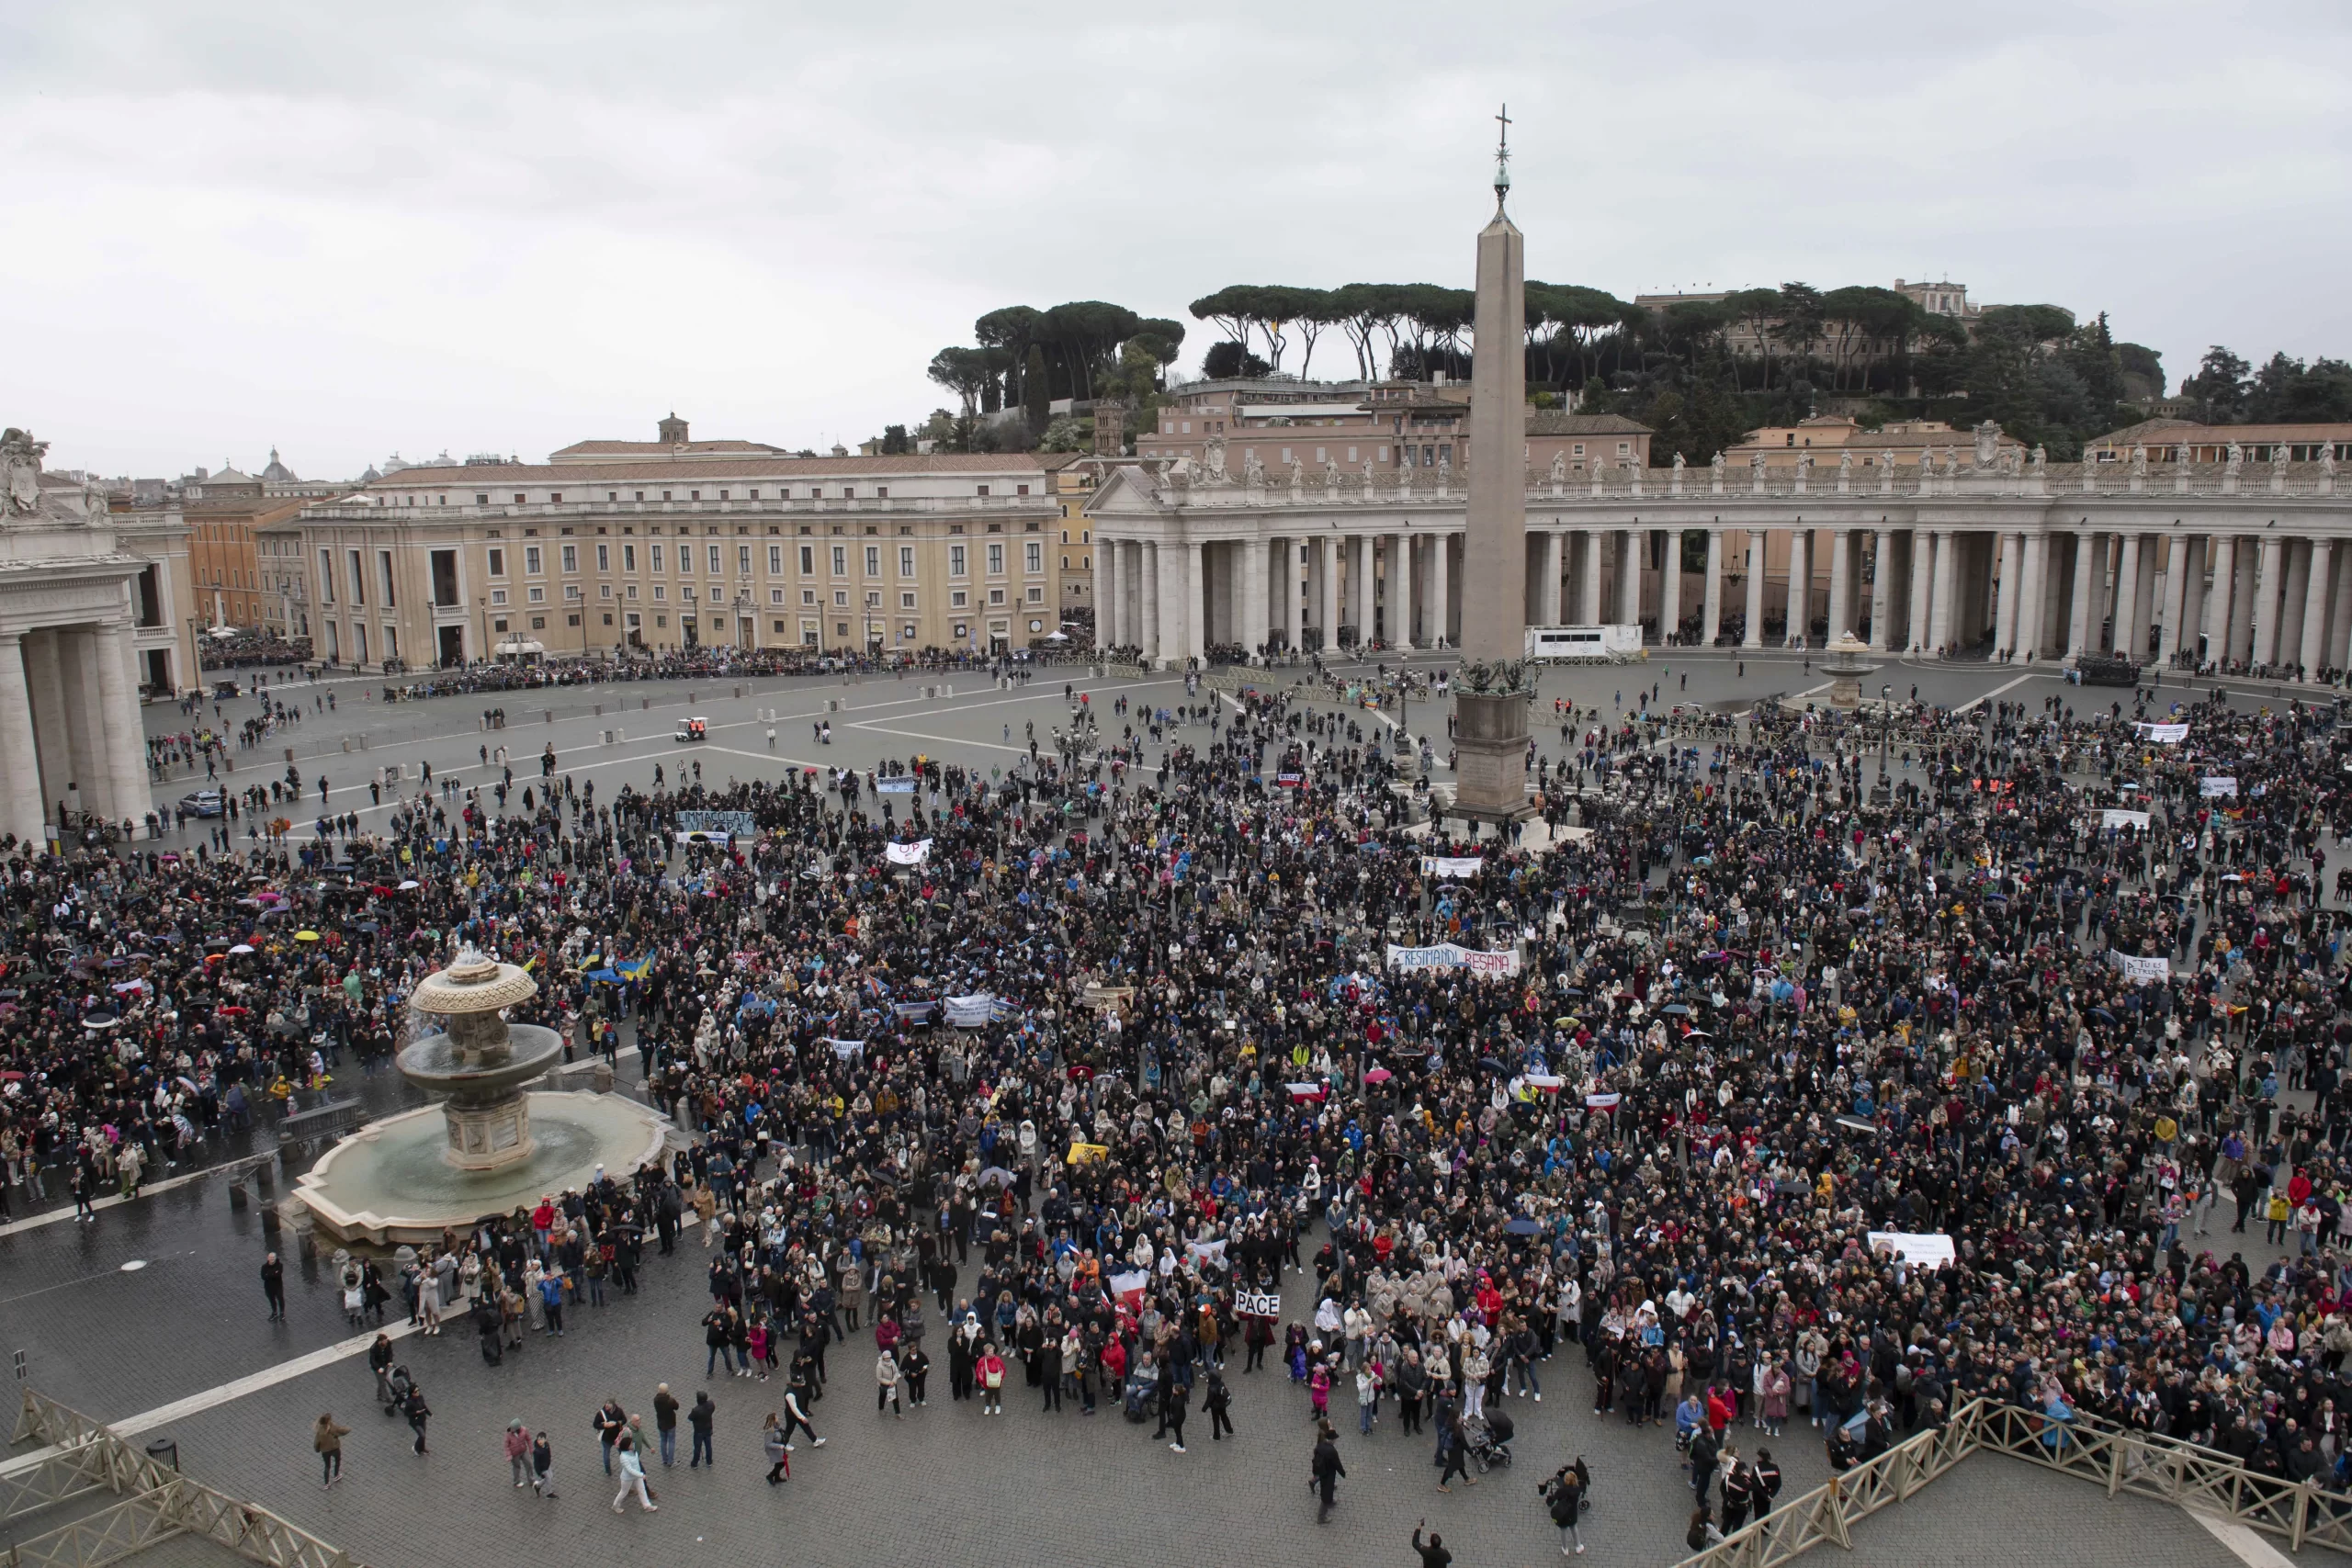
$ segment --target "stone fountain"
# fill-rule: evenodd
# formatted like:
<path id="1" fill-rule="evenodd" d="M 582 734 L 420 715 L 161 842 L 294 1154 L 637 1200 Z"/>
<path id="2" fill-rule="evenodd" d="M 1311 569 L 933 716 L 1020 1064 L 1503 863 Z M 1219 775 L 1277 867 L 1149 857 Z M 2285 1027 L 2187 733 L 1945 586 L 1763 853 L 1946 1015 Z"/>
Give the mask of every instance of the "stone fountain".
<path id="1" fill-rule="evenodd" d="M 622 1180 L 662 1151 L 667 1127 L 650 1109 L 618 1095 L 526 1090 L 560 1060 L 564 1043 L 557 1031 L 507 1022 L 503 1011 L 535 996 L 537 985 L 524 969 L 469 952 L 420 983 L 410 1004 L 422 1032 L 396 1057 L 403 1077 L 442 1097 L 442 1103 L 370 1123 L 342 1141 L 297 1181 L 298 1194 L 322 1227 L 341 1239 L 385 1245 L 437 1240 L 445 1226 L 462 1230 L 483 1215 L 534 1204 L 540 1196 L 585 1187 L 601 1169 Z"/>
<path id="2" fill-rule="evenodd" d="M 1832 677 L 1828 702 L 1833 708 L 1848 712 L 1855 711 L 1861 703 L 1860 681 L 1880 667 L 1863 661 L 1871 648 L 1849 631 L 1827 646 L 1828 658 L 1822 666 L 1823 671 Z"/>

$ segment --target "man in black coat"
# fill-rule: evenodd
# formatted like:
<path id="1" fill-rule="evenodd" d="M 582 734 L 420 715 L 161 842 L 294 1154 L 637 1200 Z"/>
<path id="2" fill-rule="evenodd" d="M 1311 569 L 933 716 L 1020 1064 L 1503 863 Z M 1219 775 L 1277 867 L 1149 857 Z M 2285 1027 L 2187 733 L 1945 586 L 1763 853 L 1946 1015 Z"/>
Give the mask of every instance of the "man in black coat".
<path id="1" fill-rule="evenodd" d="M 1336 1480 L 1347 1474 L 1336 1449 L 1335 1431 L 1329 1422 L 1321 1424 L 1312 1459 L 1312 1480 L 1319 1494 L 1318 1524 L 1327 1523 L 1329 1511 L 1335 1501 Z"/>

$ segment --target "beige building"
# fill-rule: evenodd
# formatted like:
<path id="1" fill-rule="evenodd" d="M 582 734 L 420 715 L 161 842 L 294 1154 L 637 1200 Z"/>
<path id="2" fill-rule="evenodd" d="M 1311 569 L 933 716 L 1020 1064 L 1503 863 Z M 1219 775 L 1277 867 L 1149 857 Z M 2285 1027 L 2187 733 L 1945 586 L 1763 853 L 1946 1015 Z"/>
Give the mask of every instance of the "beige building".
<path id="1" fill-rule="evenodd" d="M 1279 480 L 1295 462 L 1306 472 L 1360 477 L 1368 463 L 1374 474 L 1442 469 L 1463 474 L 1470 459 L 1468 386 L 1442 381 L 1313 383 L 1256 379 L 1198 382 L 1181 389 L 1160 411 L 1158 428 L 1136 436 L 1139 458 L 1216 467 L 1218 456 L 1237 473 L 1246 473 L 1253 461 Z M 1623 416 L 1528 411 L 1524 465 L 1547 472 L 1557 461 L 1566 474 L 1581 476 L 1596 466 L 1616 472 L 1627 465 L 1648 466 L 1650 429 Z"/>
<path id="2" fill-rule="evenodd" d="M 268 624 L 311 640 L 317 657 L 339 664 L 450 665 L 508 652 L 561 658 L 724 645 L 902 652 L 1024 648 L 1055 630 L 1059 617 L 1062 505 L 1038 457 L 1014 454 L 795 457 L 752 442 L 695 443 L 673 415 L 654 442 L 583 441 L 539 466 L 505 462 L 404 468 L 255 535 Z"/>
<path id="3" fill-rule="evenodd" d="M 1942 461 L 1947 452 L 1973 454 L 1974 433 L 1958 431 L 1947 422 L 1926 420 L 1887 423 L 1876 429 L 1864 428 L 1850 417 L 1823 414 L 1790 426 L 1768 427 L 1749 432 L 1741 442 L 1724 449 L 1725 463 L 1743 472 L 1758 458 L 1774 469 L 1796 468 L 1809 456 L 1815 474 L 1833 480 L 1850 455 L 1850 468 L 1866 475 L 1883 464 L 1916 468 L 1924 456 Z M 2024 444 L 2003 433 L 1996 437 L 1996 450 L 2024 450 Z"/>
<path id="4" fill-rule="evenodd" d="M 2335 462 L 2352 460 L 2352 422 L 2209 425 L 2188 420 L 2160 418 L 2144 421 L 2098 438 L 2086 446 L 2086 462 L 2129 462 L 2135 449 L 2144 449 L 2149 462 L 2228 463 L 2233 445 L 2237 447 L 2241 463 L 2270 463 L 2278 449 L 2284 447 L 2288 462 L 2318 462 L 2325 452 Z"/>

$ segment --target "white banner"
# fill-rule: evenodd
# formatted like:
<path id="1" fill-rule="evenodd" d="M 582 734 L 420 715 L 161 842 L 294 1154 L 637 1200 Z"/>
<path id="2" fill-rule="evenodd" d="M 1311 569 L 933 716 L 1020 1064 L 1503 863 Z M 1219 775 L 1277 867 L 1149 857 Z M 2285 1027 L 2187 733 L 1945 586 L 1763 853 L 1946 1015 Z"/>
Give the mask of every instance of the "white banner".
<path id="1" fill-rule="evenodd" d="M 982 1028 L 992 1020 L 993 999 L 987 992 L 974 995 L 944 998 L 944 1018 L 951 1028 Z"/>
<path id="2" fill-rule="evenodd" d="M 2148 957 L 2131 955 L 2110 948 L 2108 955 L 2109 963 L 2135 985 L 2165 982 L 2170 978 L 2169 958 L 2162 955 Z"/>
<path id="3" fill-rule="evenodd" d="M 1386 947 L 1386 964 L 1391 969 L 1467 968 L 1477 974 L 1491 976 L 1513 976 L 1520 972 L 1520 954 L 1516 949 L 1490 952 L 1467 949 L 1450 942 L 1430 947 L 1403 947 L 1392 944 Z"/>
<path id="4" fill-rule="evenodd" d="M 2149 827 L 2150 816 L 2149 812 L 2118 808 L 2105 808 L 2102 813 L 2101 829 L 2131 828 L 2143 830 Z"/>
<path id="5" fill-rule="evenodd" d="M 2200 778 L 2200 797 L 2235 797 L 2238 794 L 2238 780 L 2233 776 L 2209 775 Z"/>
<path id="6" fill-rule="evenodd" d="M 824 1043 L 831 1047 L 838 1057 L 845 1060 L 854 1055 L 861 1055 L 865 1043 L 862 1040 L 854 1040 L 832 1037 L 826 1037 Z"/>
<path id="7" fill-rule="evenodd" d="M 1956 1247 L 1951 1235 L 1942 1233 L 1910 1233 L 1872 1231 L 1867 1233 L 1868 1244 L 1873 1251 L 1887 1250 L 1905 1261 L 1930 1268 L 1938 1268 L 1956 1261 Z"/>
<path id="8" fill-rule="evenodd" d="M 1463 879 L 1475 877 L 1483 866 L 1482 857 L 1449 857 L 1423 856 L 1420 861 L 1420 872 L 1425 876 Z"/>
<path id="9" fill-rule="evenodd" d="M 1281 1316 L 1281 1296 L 1279 1292 L 1237 1292 L 1235 1297 L 1235 1310 L 1238 1315 L 1272 1319 Z"/>
<path id="10" fill-rule="evenodd" d="M 894 841 L 886 844 L 886 856 L 891 863 L 905 865 L 922 864 L 927 861 L 932 842 L 929 838 L 910 843 Z"/>
<path id="11" fill-rule="evenodd" d="M 2188 737 L 2189 727 L 2186 721 L 2175 723 L 2139 723 L 2134 726 L 2148 740 L 2169 744 L 2185 741 Z"/>
<path id="12" fill-rule="evenodd" d="M 1603 1093 L 1589 1093 L 1585 1096 L 1585 1104 L 1589 1111 L 1613 1111 L 1621 1103 L 1622 1094 L 1615 1092 Z"/>

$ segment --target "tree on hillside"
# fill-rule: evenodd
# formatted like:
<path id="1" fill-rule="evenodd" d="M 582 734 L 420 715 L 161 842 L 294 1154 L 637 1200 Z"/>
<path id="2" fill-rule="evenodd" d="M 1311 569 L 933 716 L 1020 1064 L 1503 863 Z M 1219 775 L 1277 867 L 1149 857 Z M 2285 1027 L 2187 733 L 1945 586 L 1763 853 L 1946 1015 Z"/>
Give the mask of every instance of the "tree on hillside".
<path id="1" fill-rule="evenodd" d="M 950 346 L 938 351 L 927 368 L 928 378 L 958 395 L 966 416 L 976 414 L 983 384 L 998 374 L 990 350 Z"/>
<path id="2" fill-rule="evenodd" d="M 2243 418 L 2249 389 L 2249 364 L 2228 348 L 2218 344 L 2211 346 L 2200 361 L 2197 374 L 2182 382 L 2181 396 L 2197 403 L 2199 420 L 2208 423 L 2233 423 Z"/>
<path id="3" fill-rule="evenodd" d="M 2248 391 L 2245 414 L 2254 423 L 2311 423 L 2352 421 L 2352 366 L 2344 361 L 2322 356 L 2307 365 L 2280 352 L 2254 374 Z"/>

